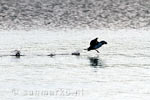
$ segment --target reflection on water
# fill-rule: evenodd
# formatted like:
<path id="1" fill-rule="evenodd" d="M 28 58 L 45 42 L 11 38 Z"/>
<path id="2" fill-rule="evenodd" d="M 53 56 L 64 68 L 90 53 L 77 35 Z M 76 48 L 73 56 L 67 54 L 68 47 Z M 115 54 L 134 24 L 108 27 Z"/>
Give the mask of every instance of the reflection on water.
<path id="1" fill-rule="evenodd" d="M 98 57 L 100 56 L 95 56 L 97 57 L 88 57 L 88 58 L 90 62 L 90 66 L 96 68 L 104 68 L 104 65 L 103 61 Z"/>
<path id="2" fill-rule="evenodd" d="M 15 58 L 20 59 L 20 56 L 15 56 Z"/>

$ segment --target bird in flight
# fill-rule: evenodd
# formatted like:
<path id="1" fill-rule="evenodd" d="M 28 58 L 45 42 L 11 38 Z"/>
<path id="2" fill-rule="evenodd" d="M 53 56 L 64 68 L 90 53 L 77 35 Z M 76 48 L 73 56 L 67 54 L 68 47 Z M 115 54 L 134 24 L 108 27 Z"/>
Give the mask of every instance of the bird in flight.
<path id="1" fill-rule="evenodd" d="M 84 50 L 90 51 L 91 50 L 96 50 L 99 54 L 99 51 L 97 49 L 101 47 L 103 45 L 108 43 L 105 41 L 100 41 L 99 43 L 98 38 L 94 38 L 96 39 L 91 40 L 90 45 L 87 49 Z"/>

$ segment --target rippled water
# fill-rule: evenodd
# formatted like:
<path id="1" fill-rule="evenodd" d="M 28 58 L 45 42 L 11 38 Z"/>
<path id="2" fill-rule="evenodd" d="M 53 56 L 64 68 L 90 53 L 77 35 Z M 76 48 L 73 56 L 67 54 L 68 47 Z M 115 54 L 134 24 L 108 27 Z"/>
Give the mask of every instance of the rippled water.
<path id="1" fill-rule="evenodd" d="M 148 100 L 150 97 L 150 84 L 150 41 L 149 37 L 150 37 L 149 31 L 143 30 L 117 30 L 119 31 L 111 30 L 69 30 L 67 31 L 1 31 L 0 34 L 0 96 L 1 100 L 50 100 L 90 100 L 113 100 L 111 99 L 120 100 Z M 88 47 L 91 39 L 96 38 L 94 37 L 99 37 L 99 40 L 104 40 L 108 42 L 108 44 L 99 49 L 100 53 L 99 54 L 95 51 L 88 52 L 83 50 Z M 14 57 L 10 56 L 15 49 L 21 50 L 22 54 L 26 55 L 19 58 Z M 82 54 L 79 56 L 69 55 L 73 52 L 79 52 Z M 47 55 L 52 53 L 57 55 L 52 57 L 45 55 Z"/>

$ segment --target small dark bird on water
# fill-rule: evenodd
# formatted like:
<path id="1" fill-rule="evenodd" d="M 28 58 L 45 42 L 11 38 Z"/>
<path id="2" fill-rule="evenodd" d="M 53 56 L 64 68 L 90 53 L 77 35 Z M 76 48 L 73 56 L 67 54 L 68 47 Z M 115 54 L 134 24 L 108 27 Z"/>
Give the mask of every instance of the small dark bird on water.
<path id="1" fill-rule="evenodd" d="M 90 45 L 91 46 L 86 49 L 83 50 L 89 50 L 87 51 L 94 50 L 96 50 L 99 54 L 99 51 L 97 49 L 101 47 L 103 45 L 108 43 L 106 41 L 102 41 L 98 42 L 98 38 L 94 38 L 96 39 L 91 40 Z"/>
<path id="2" fill-rule="evenodd" d="M 80 56 L 80 53 L 78 52 L 75 52 L 71 53 L 71 55 Z"/>
<path id="3" fill-rule="evenodd" d="M 16 50 L 16 52 L 15 56 L 18 57 L 22 55 L 19 53 L 22 53 L 18 50 Z"/>
<path id="4" fill-rule="evenodd" d="M 21 52 L 18 50 L 16 50 L 12 51 L 16 53 L 13 55 L 12 56 L 20 57 L 21 56 Z"/>

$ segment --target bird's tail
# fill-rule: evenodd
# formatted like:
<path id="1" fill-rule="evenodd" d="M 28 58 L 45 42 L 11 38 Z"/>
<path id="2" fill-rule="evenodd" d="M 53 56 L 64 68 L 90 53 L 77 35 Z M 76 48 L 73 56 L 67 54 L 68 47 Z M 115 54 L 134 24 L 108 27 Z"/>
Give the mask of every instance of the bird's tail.
<path id="1" fill-rule="evenodd" d="M 83 50 L 91 51 L 89 50 L 91 50 L 90 46 L 89 48 Z"/>

